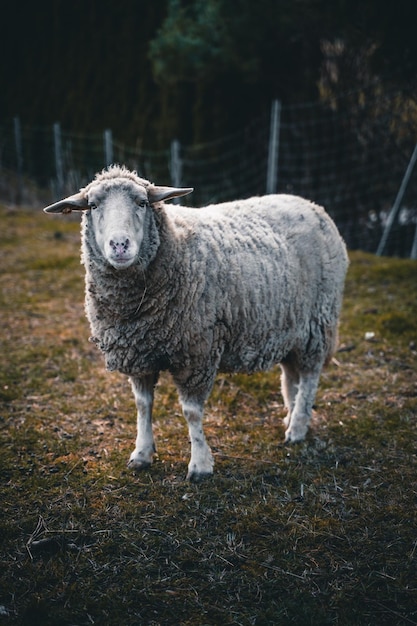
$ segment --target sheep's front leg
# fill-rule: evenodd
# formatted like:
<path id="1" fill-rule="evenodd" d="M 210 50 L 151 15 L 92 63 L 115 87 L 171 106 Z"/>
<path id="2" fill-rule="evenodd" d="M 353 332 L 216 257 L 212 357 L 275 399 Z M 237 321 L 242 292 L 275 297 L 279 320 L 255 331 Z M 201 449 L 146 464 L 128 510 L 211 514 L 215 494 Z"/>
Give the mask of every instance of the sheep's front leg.
<path id="1" fill-rule="evenodd" d="M 181 399 L 183 413 L 187 422 L 191 444 L 191 458 L 188 467 L 187 479 L 194 482 L 198 482 L 207 477 L 211 476 L 213 473 L 214 462 L 210 448 L 207 443 L 203 430 L 202 420 L 203 418 L 203 403 L 197 401 Z"/>
<path id="2" fill-rule="evenodd" d="M 152 374 L 140 377 L 131 377 L 131 384 L 135 399 L 137 410 L 137 434 L 135 450 L 131 454 L 128 467 L 138 470 L 147 468 L 152 462 L 155 451 L 155 447 L 152 426 L 152 412 L 154 392 L 154 388 L 158 378 L 158 374 Z"/>
<path id="3" fill-rule="evenodd" d="M 311 418 L 313 406 L 317 390 L 321 370 L 313 372 L 300 372 L 299 382 L 294 404 L 291 412 L 289 415 L 288 427 L 285 433 L 285 442 L 290 443 L 301 441 L 305 438 Z"/>

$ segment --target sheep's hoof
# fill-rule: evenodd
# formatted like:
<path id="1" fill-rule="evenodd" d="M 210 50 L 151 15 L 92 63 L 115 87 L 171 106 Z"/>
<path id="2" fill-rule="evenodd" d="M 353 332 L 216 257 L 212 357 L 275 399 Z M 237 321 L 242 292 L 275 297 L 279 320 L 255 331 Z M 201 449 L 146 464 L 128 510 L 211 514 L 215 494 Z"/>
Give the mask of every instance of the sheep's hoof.
<path id="1" fill-rule="evenodd" d="M 144 470 L 150 467 L 152 463 L 143 460 L 139 460 L 131 458 L 128 462 L 127 465 L 128 468 L 135 471 L 139 471 Z"/>
<path id="2" fill-rule="evenodd" d="M 307 432 L 308 428 L 303 428 L 301 429 L 288 429 L 285 433 L 285 438 L 284 443 L 287 444 L 291 444 L 300 442 L 304 440 Z"/>
<path id="3" fill-rule="evenodd" d="M 186 477 L 188 481 L 195 483 L 199 483 L 204 481 L 205 480 L 212 478 L 213 474 L 213 472 L 200 472 L 194 469 L 193 470 L 189 470 Z"/>

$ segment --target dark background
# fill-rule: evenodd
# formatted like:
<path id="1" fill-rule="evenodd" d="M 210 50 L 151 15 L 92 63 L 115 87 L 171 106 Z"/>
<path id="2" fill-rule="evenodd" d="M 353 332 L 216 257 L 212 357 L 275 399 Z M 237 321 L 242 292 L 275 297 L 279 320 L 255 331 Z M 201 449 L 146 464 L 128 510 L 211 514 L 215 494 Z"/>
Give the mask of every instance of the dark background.
<path id="1" fill-rule="evenodd" d="M 416 0 L 381 1 L 376 0 L 173 0 L 46 0 L 41 3 L 24 1 L 7 4 L 7 13 L 3 9 L 1 30 L 0 121 L 18 116 L 24 124 L 48 125 L 58 121 L 68 130 L 85 133 L 100 132 L 108 126 L 121 141 L 159 148 L 175 137 L 189 143 L 211 140 L 243 127 L 252 119 L 268 110 L 272 99 L 277 97 L 285 104 L 310 102 L 364 88 L 377 79 L 381 91 L 396 91 L 405 97 L 414 96 L 417 61 Z"/>

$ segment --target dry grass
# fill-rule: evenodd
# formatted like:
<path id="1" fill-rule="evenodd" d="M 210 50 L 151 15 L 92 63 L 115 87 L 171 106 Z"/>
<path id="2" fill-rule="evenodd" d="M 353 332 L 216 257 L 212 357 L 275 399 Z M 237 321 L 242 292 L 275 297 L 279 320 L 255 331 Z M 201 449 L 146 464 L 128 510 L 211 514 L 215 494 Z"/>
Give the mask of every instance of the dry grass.
<path id="1" fill-rule="evenodd" d="M 190 448 L 174 390 L 166 376 L 159 385 L 155 410 L 155 427 L 159 454 L 151 470 L 133 475 L 124 466 L 134 443 L 135 427 L 133 399 L 126 378 L 105 372 L 100 355 L 88 340 L 88 329 L 83 310 L 83 271 L 79 263 L 79 225 L 73 220 L 2 208 L 0 237 L 2 342 L 0 373 L 1 504 L 0 517 L 0 624 L 79 625 L 288 625 L 417 625 L 417 513 L 416 421 L 417 263 L 353 253 L 341 326 L 341 350 L 322 378 L 313 426 L 305 444 L 283 447 L 282 409 L 277 371 L 256 376 L 219 377 L 207 409 L 206 432 L 216 457 L 215 478 L 197 486 L 184 481 Z"/>

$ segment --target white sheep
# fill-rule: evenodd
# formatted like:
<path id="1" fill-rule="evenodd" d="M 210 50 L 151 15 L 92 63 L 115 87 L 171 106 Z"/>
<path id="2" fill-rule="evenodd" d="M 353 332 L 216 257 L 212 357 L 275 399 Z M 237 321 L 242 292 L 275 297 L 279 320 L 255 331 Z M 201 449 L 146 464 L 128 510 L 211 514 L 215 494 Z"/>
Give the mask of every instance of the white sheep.
<path id="1" fill-rule="evenodd" d="M 302 441 L 307 433 L 321 370 L 336 349 L 338 320 L 348 260 L 345 246 L 334 223 L 322 208 L 302 198 L 289 195 L 271 195 L 209 206 L 199 209 L 164 204 L 164 200 L 188 194 L 193 190 L 156 186 L 123 167 L 110 166 L 79 192 L 45 208 L 46 213 L 65 213 L 75 210 L 84 211 L 82 222 L 82 256 L 86 274 L 86 311 L 94 341 L 104 353 L 107 368 L 129 374 L 137 407 L 137 440 L 128 465 L 136 470 L 151 465 L 155 449 L 151 419 L 154 390 L 160 371 L 169 370 L 176 385 L 191 439 L 191 455 L 186 478 L 197 481 L 213 473 L 213 457 L 204 435 L 202 423 L 204 404 L 211 391 L 217 372 L 252 372 L 270 369 L 276 363 L 282 368 L 281 389 L 287 411 L 285 441 L 290 442 Z"/>

